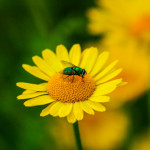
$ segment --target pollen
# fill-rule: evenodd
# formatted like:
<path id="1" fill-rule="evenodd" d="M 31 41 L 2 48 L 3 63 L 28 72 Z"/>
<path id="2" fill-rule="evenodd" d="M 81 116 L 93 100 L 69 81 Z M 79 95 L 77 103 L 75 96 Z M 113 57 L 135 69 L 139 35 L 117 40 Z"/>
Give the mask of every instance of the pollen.
<path id="1" fill-rule="evenodd" d="M 50 96 L 56 100 L 63 102 L 67 102 L 72 103 L 80 101 L 84 101 L 86 100 L 91 96 L 95 89 L 95 84 L 93 78 L 88 74 L 84 75 L 84 78 L 80 77 L 82 76 L 74 75 L 66 75 L 59 73 L 57 73 L 49 80 L 47 90 Z"/>

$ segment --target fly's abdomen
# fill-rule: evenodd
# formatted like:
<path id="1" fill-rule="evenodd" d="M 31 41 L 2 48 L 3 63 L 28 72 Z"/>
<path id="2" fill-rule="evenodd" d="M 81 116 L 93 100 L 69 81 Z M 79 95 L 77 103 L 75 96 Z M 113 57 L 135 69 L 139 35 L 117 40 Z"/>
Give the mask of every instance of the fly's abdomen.
<path id="1" fill-rule="evenodd" d="M 69 75 L 73 75 L 74 74 L 74 70 L 72 70 L 72 67 L 67 67 L 69 68 L 65 68 L 63 72 L 63 74 Z"/>

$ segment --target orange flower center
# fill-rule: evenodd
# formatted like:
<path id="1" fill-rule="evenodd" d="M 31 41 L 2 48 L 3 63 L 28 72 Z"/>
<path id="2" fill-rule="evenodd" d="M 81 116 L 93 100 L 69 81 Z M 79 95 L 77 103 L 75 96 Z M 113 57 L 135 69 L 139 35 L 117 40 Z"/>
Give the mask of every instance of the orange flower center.
<path id="1" fill-rule="evenodd" d="M 150 34 L 150 16 L 145 16 L 141 17 L 141 18 L 136 20 L 136 22 L 135 20 L 133 24 L 132 22 L 132 25 L 130 27 L 130 31 L 133 35 L 138 36 L 138 37 L 143 35 L 144 34 L 148 33 L 149 32 Z"/>
<path id="2" fill-rule="evenodd" d="M 57 73 L 50 79 L 48 83 L 48 87 L 47 90 L 50 96 L 56 100 L 64 102 L 74 103 L 75 102 L 87 100 L 92 94 L 95 89 L 95 85 L 94 81 L 91 76 L 87 74 L 83 76 L 85 77 L 83 79 L 81 76 L 75 75 L 70 75 L 70 76 L 58 73 Z"/>

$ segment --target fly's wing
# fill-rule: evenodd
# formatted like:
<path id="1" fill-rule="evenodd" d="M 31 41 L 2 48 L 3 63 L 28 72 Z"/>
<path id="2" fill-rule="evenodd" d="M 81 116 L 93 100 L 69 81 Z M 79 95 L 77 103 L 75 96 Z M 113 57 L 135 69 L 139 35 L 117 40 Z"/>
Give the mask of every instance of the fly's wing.
<path id="1" fill-rule="evenodd" d="M 75 65 L 69 62 L 61 60 L 62 65 L 63 63 L 64 68 L 71 67 L 77 67 Z"/>
<path id="2" fill-rule="evenodd" d="M 69 62 L 62 60 L 61 61 L 61 62 L 64 68 L 63 70 L 60 71 L 60 73 L 64 73 L 63 72 L 65 68 L 71 67 L 75 67 L 75 65 Z"/>

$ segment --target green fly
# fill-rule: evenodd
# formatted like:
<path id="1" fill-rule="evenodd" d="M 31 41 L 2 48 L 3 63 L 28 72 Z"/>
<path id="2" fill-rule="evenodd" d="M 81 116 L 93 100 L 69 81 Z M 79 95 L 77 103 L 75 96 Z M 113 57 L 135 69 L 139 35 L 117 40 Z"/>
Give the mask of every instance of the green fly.
<path id="1" fill-rule="evenodd" d="M 77 75 L 82 77 L 83 80 L 85 73 L 86 75 L 86 70 L 76 66 L 73 64 L 69 62 L 63 61 L 61 61 L 64 66 L 69 66 L 63 70 L 63 74 L 68 75 L 67 77 L 71 76 L 72 74 L 73 76 L 73 78 L 72 83 L 74 79 L 74 75 Z"/>

